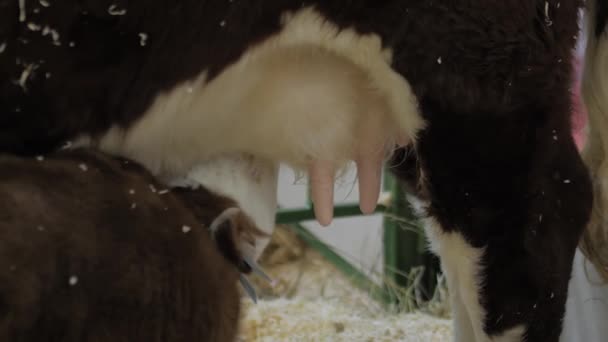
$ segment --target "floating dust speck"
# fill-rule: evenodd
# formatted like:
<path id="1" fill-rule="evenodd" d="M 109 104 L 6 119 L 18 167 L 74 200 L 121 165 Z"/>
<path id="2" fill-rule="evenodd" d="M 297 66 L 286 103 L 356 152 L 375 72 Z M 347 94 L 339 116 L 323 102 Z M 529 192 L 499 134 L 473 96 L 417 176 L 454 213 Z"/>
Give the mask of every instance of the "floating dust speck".
<path id="1" fill-rule="evenodd" d="M 59 32 L 54 29 L 50 28 L 49 26 L 45 26 L 42 30 L 42 35 L 45 36 L 50 35 L 53 41 L 53 45 L 58 46 L 62 45 L 61 44 L 60 40 L 60 36 Z"/>
<path id="2" fill-rule="evenodd" d="M 111 4 L 108 9 L 108 13 L 113 16 L 122 16 L 126 14 L 128 10 L 120 8 L 115 4 Z"/>
<path id="3" fill-rule="evenodd" d="M 548 26 L 552 26 L 552 21 L 549 14 L 549 3 L 547 0 L 545 3 L 545 24 Z"/>
<path id="4" fill-rule="evenodd" d="M 146 46 L 148 38 L 148 36 L 147 34 L 142 32 L 143 33 L 139 33 L 140 42 L 140 46 Z"/>
<path id="5" fill-rule="evenodd" d="M 20 78 L 15 83 L 21 87 L 24 91 L 27 91 L 27 82 L 34 70 L 38 68 L 38 65 L 31 63 L 32 64 L 27 64 L 21 74 Z"/>
<path id="6" fill-rule="evenodd" d="M 39 25 L 35 23 L 31 22 L 30 21 L 27 25 L 28 29 L 32 31 L 38 31 L 42 30 L 42 27 Z"/>
<path id="7" fill-rule="evenodd" d="M 19 21 L 21 22 L 25 22 L 26 20 L 26 9 L 25 0 L 18 0 L 19 10 Z"/>

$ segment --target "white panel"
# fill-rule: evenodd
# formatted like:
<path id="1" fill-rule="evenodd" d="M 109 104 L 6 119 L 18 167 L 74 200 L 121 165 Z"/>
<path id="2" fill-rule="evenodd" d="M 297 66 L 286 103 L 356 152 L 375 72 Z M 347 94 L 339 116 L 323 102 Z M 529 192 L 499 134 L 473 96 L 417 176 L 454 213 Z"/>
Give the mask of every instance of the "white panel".
<path id="1" fill-rule="evenodd" d="M 301 223 L 322 241 L 334 249 L 337 253 L 371 278 L 377 281 L 383 276 L 383 242 L 382 215 L 377 214 L 369 216 L 361 216 L 336 219 L 329 227 L 322 227 L 314 221 L 308 221 Z M 281 167 L 279 174 L 278 204 L 285 209 L 306 206 L 307 179 L 297 180 L 293 171 L 286 167 Z M 352 166 L 346 175 L 338 180 L 335 190 L 334 199 L 335 203 L 358 203 L 358 185 L 356 181 L 356 169 Z"/>

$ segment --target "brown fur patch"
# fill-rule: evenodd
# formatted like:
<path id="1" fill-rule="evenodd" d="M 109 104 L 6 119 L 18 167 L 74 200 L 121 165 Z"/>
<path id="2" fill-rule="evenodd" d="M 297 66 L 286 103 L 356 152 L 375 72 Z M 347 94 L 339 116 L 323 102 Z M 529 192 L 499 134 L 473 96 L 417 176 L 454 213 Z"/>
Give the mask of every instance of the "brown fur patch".
<path id="1" fill-rule="evenodd" d="M 222 254 L 227 255 L 225 246 L 218 250 L 207 229 L 210 222 L 234 202 L 203 189 L 169 192 L 139 165 L 130 161 L 114 159 L 97 152 L 79 150 L 60 152 L 41 161 L 7 156 L 0 157 L 0 300 L 0 341 L 104 341 L 229 341 L 235 338 L 240 308 L 237 287 L 238 272 Z M 247 217 L 237 216 L 221 228 L 230 234 L 227 242 L 237 247 L 236 237 L 256 229 Z M 231 254 L 237 261 L 240 256 L 236 248 Z"/>

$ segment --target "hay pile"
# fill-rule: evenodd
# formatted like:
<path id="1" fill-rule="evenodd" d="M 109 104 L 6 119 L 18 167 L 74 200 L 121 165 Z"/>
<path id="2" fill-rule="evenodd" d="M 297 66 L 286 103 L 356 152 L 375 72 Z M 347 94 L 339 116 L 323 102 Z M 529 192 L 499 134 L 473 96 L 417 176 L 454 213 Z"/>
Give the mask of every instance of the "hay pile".
<path id="1" fill-rule="evenodd" d="M 451 322 L 446 319 L 436 318 L 423 313 L 393 314 L 386 311 L 365 292 L 354 287 L 347 277 L 302 242 L 288 229 L 278 228 L 272 242 L 260 262 L 279 285 L 272 289 L 263 282 L 253 279 L 261 299 L 256 305 L 247 297 L 243 297 L 244 310 L 239 337 L 240 341 L 390 341 L 437 342 L 450 341 L 451 331 Z"/>

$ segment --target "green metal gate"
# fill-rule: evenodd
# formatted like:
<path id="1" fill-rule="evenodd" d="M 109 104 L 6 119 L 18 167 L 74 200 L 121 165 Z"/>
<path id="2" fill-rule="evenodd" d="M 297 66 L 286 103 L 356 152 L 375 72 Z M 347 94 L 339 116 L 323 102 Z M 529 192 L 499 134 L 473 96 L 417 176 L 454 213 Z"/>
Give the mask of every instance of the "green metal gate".
<path id="1" fill-rule="evenodd" d="M 290 227 L 312 247 L 319 251 L 325 258 L 350 277 L 357 286 L 366 290 L 377 300 L 392 307 L 404 308 L 407 310 L 412 308 L 401 303 L 401 297 L 393 292 L 394 285 L 407 290 L 415 284 L 425 300 L 430 299 L 436 284 L 438 269 L 438 260 L 428 252 L 423 230 L 420 224 L 415 218 L 402 187 L 392 176 L 389 172 L 384 172 L 384 191 L 390 193 L 390 199 L 388 203 L 379 205 L 375 212 L 383 214 L 384 274 L 384 285 L 380 286 L 376 284 L 354 266 L 340 256 L 301 225 L 301 221 L 314 220 L 314 211 L 312 202 L 308 199 L 306 207 L 293 209 L 280 209 L 277 215 L 277 224 L 284 224 Z M 334 212 L 334 218 L 358 216 L 363 215 L 357 203 L 336 205 Z"/>

